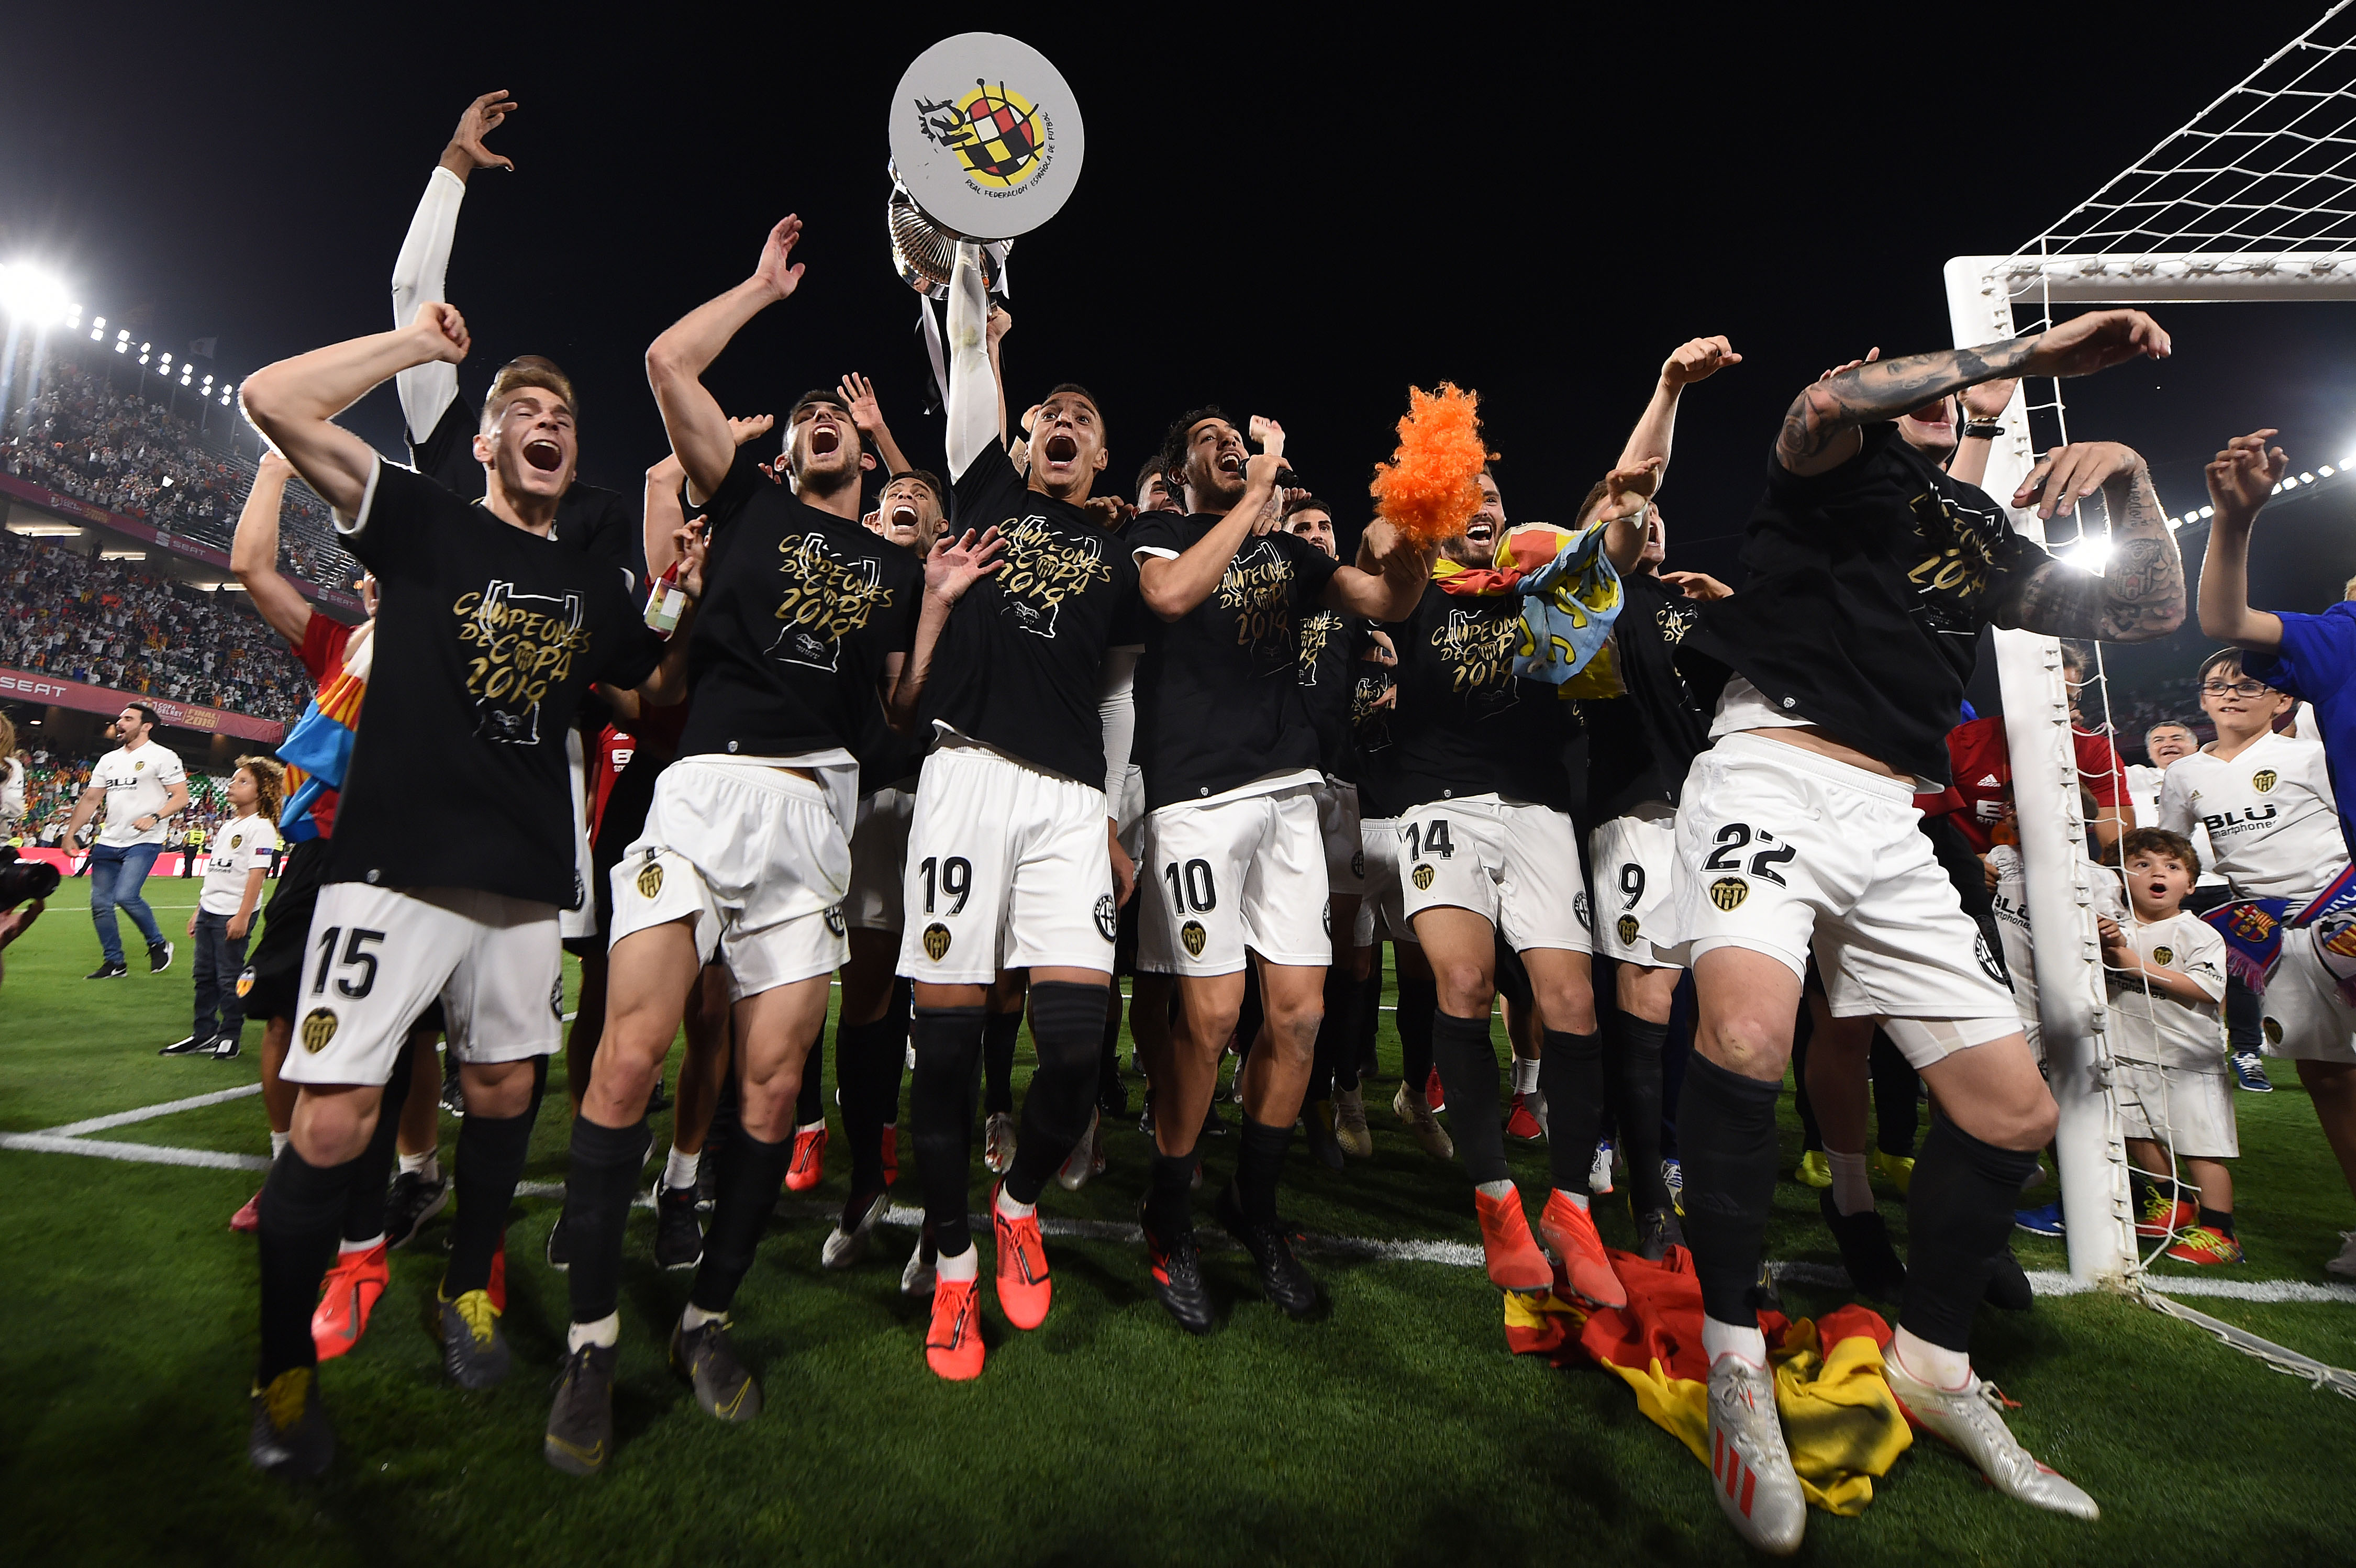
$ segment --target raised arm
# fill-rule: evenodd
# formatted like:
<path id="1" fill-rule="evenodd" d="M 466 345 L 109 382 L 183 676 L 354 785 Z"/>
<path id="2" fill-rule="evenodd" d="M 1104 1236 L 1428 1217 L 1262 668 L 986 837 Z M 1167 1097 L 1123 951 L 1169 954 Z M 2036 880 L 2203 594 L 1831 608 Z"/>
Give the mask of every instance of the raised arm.
<path id="1" fill-rule="evenodd" d="M 646 355 L 648 371 L 672 449 L 683 465 L 691 502 L 709 499 L 723 482 L 734 460 L 735 446 L 724 413 L 700 378 L 741 328 L 766 308 L 793 295 L 805 268 L 789 261 L 803 225 L 797 215 L 788 215 L 775 226 L 766 241 L 755 271 L 744 282 L 691 311 L 656 338 Z"/>
<path id="2" fill-rule="evenodd" d="M 1804 390 L 1789 407 L 1775 447 L 1776 460 L 1787 471 L 1804 476 L 1826 472 L 1856 456 L 1865 424 L 1886 421 L 1978 382 L 2005 377 L 2086 375 L 2137 357 L 2167 358 L 2169 338 L 2146 313 L 2131 310 L 2113 310 L 2075 317 L 2036 337 L 1854 365 Z"/>
<path id="3" fill-rule="evenodd" d="M 277 568 L 281 510 L 285 486 L 294 469 L 280 453 L 265 450 L 240 516 L 231 542 L 231 568 L 259 615 L 291 645 L 301 646 L 313 613 L 310 604 Z"/>
<path id="4" fill-rule="evenodd" d="M 907 471 L 911 466 L 887 427 L 872 383 L 855 371 L 843 376 L 837 391 L 850 411 L 863 445 L 884 466 L 884 480 Z"/>
<path id="5" fill-rule="evenodd" d="M 2118 443 L 2089 443 L 2054 449 L 2033 468 L 2011 500 L 2015 507 L 2036 506 L 2040 516 L 2070 515 L 2080 501 L 2101 489 L 2111 518 L 2110 547 L 2103 575 L 2048 557 L 2022 575 L 1993 608 L 1994 623 L 2063 638 L 2139 643 L 2167 636 L 2180 627 L 2187 604 L 2182 561 L 2140 455 Z"/>
<path id="6" fill-rule="evenodd" d="M 947 409 L 947 454 L 951 482 L 960 478 L 987 445 L 1000 445 L 1004 439 L 1003 404 L 993 356 L 987 342 L 988 297 L 977 244 L 959 242 L 947 314 L 950 360 Z"/>
<path id="7" fill-rule="evenodd" d="M 2276 614 L 2253 608 L 2248 603 L 2247 554 L 2254 521 L 2288 467 L 2284 450 L 2265 445 L 2278 432 L 2264 429 L 2233 440 L 2206 467 L 2207 485 L 2214 512 L 2200 585 L 2198 610 L 2201 628 L 2206 636 L 2246 650 L 2273 652 L 2281 647 L 2283 624 Z"/>
<path id="8" fill-rule="evenodd" d="M 1394 623 L 1408 618 L 1423 594 L 1434 553 L 1417 549 L 1383 519 L 1371 520 L 1361 538 L 1355 565 L 1340 566 L 1329 579 L 1320 601 L 1330 609 L 1382 623 Z"/>
<path id="9" fill-rule="evenodd" d="M 2018 390 L 2017 378 L 2000 378 L 1966 388 L 1962 394 L 1964 424 L 1947 470 L 1952 478 L 1976 486 L 1982 484 L 2002 414 Z"/>
<path id="10" fill-rule="evenodd" d="M 455 365 L 464 360 L 470 344 L 463 317 L 453 306 L 439 302 L 423 305 L 411 327 L 348 340 L 271 364 L 249 376 L 240 391 L 244 413 L 323 499 L 347 519 L 358 515 L 378 455 L 363 439 L 332 423 L 335 415 L 398 371 L 438 359 Z"/>
<path id="11" fill-rule="evenodd" d="M 659 577 L 678 557 L 678 535 L 686 520 L 679 498 L 684 472 L 676 454 L 669 454 L 647 471 L 643 510 L 642 538 L 649 577 Z M 765 414 L 729 418 L 731 437 L 737 448 L 774 427 L 774 415 Z"/>
<path id="12" fill-rule="evenodd" d="M 985 337 L 990 366 L 997 391 L 997 425 L 999 440 L 1003 446 L 1009 435 L 1002 359 L 1002 341 L 1012 328 L 1012 316 L 1002 306 L 992 304 L 989 309 L 985 326 Z"/>
<path id="13" fill-rule="evenodd" d="M 884 695 L 886 720 L 894 730 L 905 733 L 915 727 L 918 707 L 948 620 L 956 602 L 976 583 L 1000 570 L 1001 541 L 994 526 L 978 534 L 969 528 L 960 538 L 944 531 L 926 561 L 926 579 L 914 647 L 893 673 Z"/>
<path id="14" fill-rule="evenodd" d="M 476 99 L 466 110 L 429 180 L 396 260 L 391 281 L 392 312 L 396 328 L 413 320 L 421 305 L 446 300 L 445 278 L 466 178 L 476 167 L 512 166 L 512 161 L 487 151 L 482 138 L 518 107 L 502 89 Z M 458 393 L 455 365 L 436 360 L 402 371 L 396 378 L 396 389 L 412 442 L 423 442 Z"/>

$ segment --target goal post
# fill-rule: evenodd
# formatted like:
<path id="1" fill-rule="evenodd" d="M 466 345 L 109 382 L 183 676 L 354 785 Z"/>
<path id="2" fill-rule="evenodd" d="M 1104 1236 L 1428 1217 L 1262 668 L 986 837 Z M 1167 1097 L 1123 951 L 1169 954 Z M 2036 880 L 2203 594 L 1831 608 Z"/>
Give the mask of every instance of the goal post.
<path id="1" fill-rule="evenodd" d="M 2072 712 L 2057 639 L 2000 628 L 1993 634 L 2025 876 L 2040 1029 L 2059 1117 L 2055 1144 L 2071 1273 L 2081 1282 L 2125 1283 L 2139 1267 L 2117 1107 L 2093 879 L 2099 872 L 2087 862 Z M 2017 335 L 2016 301 L 2028 305 L 2032 320 L 2048 319 L 2053 307 L 2356 300 L 2356 251 L 2112 255 L 2098 253 L 1956 257 L 1945 264 L 1944 278 L 1954 346 L 1974 348 Z M 1993 443 L 1982 489 L 2006 501 L 2037 460 L 2025 384 L 2002 414 L 2003 435 Z M 2042 521 L 2031 510 L 2010 510 L 2015 529 L 2041 543 L 2049 542 Z"/>

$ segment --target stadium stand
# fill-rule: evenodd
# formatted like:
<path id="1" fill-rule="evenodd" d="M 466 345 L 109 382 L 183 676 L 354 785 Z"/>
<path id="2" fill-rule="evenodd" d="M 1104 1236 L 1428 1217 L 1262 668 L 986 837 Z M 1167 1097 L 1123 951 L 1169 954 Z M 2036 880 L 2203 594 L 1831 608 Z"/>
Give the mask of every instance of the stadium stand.
<path id="1" fill-rule="evenodd" d="M 41 542 L 0 533 L 0 665 L 281 721 L 292 720 L 307 700 L 310 687 L 300 663 L 238 593 L 213 594 L 119 561 L 94 560 Z"/>
<path id="2" fill-rule="evenodd" d="M 12 438 L 0 444 L 0 470 L 227 553 L 241 507 L 254 476 L 254 460 L 215 445 L 217 438 L 151 401 L 65 359 L 51 356 L 40 367 L 37 393 L 4 423 Z M 283 569 L 313 584 L 348 589 L 360 568 L 336 542 L 327 507 L 298 482 L 289 487 L 281 529 Z"/>

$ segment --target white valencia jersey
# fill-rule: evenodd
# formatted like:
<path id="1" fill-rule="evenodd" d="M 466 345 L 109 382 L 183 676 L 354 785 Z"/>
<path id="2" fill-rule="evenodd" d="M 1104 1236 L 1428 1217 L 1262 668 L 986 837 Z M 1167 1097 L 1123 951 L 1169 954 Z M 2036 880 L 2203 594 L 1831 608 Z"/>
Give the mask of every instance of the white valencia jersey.
<path id="1" fill-rule="evenodd" d="M 2211 997 L 2208 1003 L 2193 1006 L 2147 987 L 2142 976 L 2114 971 L 2107 973 L 2117 1049 L 2125 1056 L 2174 1067 L 2217 1070 L 2227 1054 L 2216 1002 L 2225 991 L 2226 950 L 2222 936 L 2197 916 L 2183 912 L 2144 925 L 2130 918 L 2121 922 L 2135 947 L 2149 963 L 2184 974 Z"/>
<path id="2" fill-rule="evenodd" d="M 134 750 L 120 747 L 104 755 L 94 767 L 90 783 L 105 789 L 104 825 L 96 842 L 110 847 L 164 843 L 167 832 L 162 814 L 172 785 L 185 782 L 186 774 L 177 754 L 151 740 Z M 132 825 L 136 819 L 153 813 L 158 820 L 144 832 Z"/>
<path id="3" fill-rule="evenodd" d="M 2129 797 L 2135 810 L 2136 826 L 2160 827 L 2159 798 L 2166 769 L 2146 764 L 2130 764 L 2124 769 Z M 2201 886 L 2223 886 L 2226 879 L 2215 871 L 2216 855 L 2204 827 L 2196 822 L 2188 835 L 2200 856 L 2202 869 L 2196 884 Z"/>
<path id="4" fill-rule="evenodd" d="M 2167 770 L 2159 796 L 2159 826 L 2184 834 L 2196 825 L 2205 828 L 2216 856 L 2216 868 L 2238 897 L 2301 899 L 2317 895 L 2348 861 L 2322 745 L 2269 733 L 2228 761 L 2204 750 L 2179 759 Z"/>
<path id="5" fill-rule="evenodd" d="M 235 915 L 241 904 L 250 872 L 268 869 L 278 843 L 277 832 L 268 819 L 258 813 L 222 822 L 213 833 L 204 863 L 204 878 L 198 906 L 205 914 Z"/>

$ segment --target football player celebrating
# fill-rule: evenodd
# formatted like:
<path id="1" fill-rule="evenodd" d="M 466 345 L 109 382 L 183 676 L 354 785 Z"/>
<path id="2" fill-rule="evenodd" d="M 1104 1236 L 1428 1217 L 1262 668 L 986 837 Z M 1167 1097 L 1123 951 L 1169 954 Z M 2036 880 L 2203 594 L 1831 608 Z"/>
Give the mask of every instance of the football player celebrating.
<path id="1" fill-rule="evenodd" d="M 2060 447 L 2034 468 L 2013 502 L 2063 515 L 2098 490 L 2105 491 L 2115 543 L 2105 576 L 2060 563 L 2011 528 L 1997 502 L 1938 466 L 1954 442 L 1952 392 L 2000 377 L 2079 375 L 2169 349 L 2167 335 L 2142 312 L 2084 314 L 2031 338 L 1850 366 L 1805 388 L 1790 406 L 1742 554 L 1750 574 L 1741 592 L 1701 604 L 1678 660 L 1714 707 L 1713 748 L 1696 759 L 1681 789 L 1670 941 L 1694 968 L 1700 1007 L 1677 1122 L 1686 1180 L 1684 1228 L 1703 1292 L 1715 1496 L 1744 1539 L 1772 1552 L 1797 1550 L 1806 1509 L 1779 1422 L 1754 1293 L 1776 1166 L 1775 1108 L 1812 946 L 1835 1017 L 1874 1015 L 1929 1085 L 1938 1109 L 1910 1185 L 1911 1258 L 1888 1380 L 1917 1421 L 1963 1450 L 2001 1490 L 2041 1507 L 2091 1519 L 2096 1508 L 2081 1489 L 2034 1462 L 2008 1431 L 1969 1365 L 1969 1326 L 2056 1112 L 1993 958 L 1917 823 L 1915 784 L 1944 787 L 1951 768 L 1944 736 L 1957 722 L 1981 628 L 1993 623 L 2062 637 L 2143 641 L 2172 632 L 2185 613 L 2183 567 L 2140 457 L 2113 443 Z"/>
<path id="2" fill-rule="evenodd" d="M 1187 512 L 1141 512 L 1127 532 L 1151 618 L 1139 678 L 1139 754 L 1147 796 L 1148 901 L 1141 918 L 1141 967 L 1176 973 L 1183 1022 L 1147 1065 L 1154 1093 L 1155 1159 L 1142 1216 L 1157 1296 L 1184 1328 L 1202 1334 L 1214 1320 L 1201 1275 L 1189 1205 L 1197 1142 L 1243 999 L 1247 949 L 1258 955 L 1265 1023 L 1243 1078 L 1244 1122 L 1236 1176 L 1216 1200 L 1219 1220 L 1252 1252 L 1265 1294 L 1294 1317 L 1314 1309 L 1316 1284 L 1293 1257 L 1275 1208 L 1281 1164 L 1310 1078 L 1331 943 L 1324 928 L 1328 890 L 1316 793 L 1323 779 L 1319 737 L 1300 682 L 1300 626 L 1320 607 L 1380 622 L 1403 618 L 1424 588 L 1429 559 L 1380 521 L 1369 524 L 1354 567 L 1275 526 L 1283 433 L 1272 421 L 1258 424 L 1262 452 L 1248 455 L 1243 434 L 1214 408 L 1178 420 L 1163 444 L 1162 472 L 1182 489 Z"/>
<path id="3" fill-rule="evenodd" d="M 460 313 L 439 302 L 423 306 L 413 326 L 318 349 L 255 372 L 241 391 L 248 415 L 335 511 L 340 534 L 380 585 L 374 659 L 401 676 L 369 684 L 312 925 L 297 1039 L 282 1076 L 300 1085 L 289 1146 L 274 1163 L 261 1205 L 262 1351 L 252 1402 L 251 1455 L 258 1467 L 299 1477 L 319 1474 L 333 1457 L 333 1433 L 316 1385 L 312 1308 L 356 1175 L 386 1099 L 402 1101 L 410 1024 L 439 995 L 468 1101 L 455 1170 L 459 1211 L 439 1297 L 445 1370 L 464 1387 L 488 1387 L 509 1369 L 493 1269 L 558 1029 L 562 991 L 558 908 L 577 899 L 563 736 L 590 682 L 601 681 L 665 702 L 684 683 L 684 645 L 669 653 L 639 618 L 619 574 L 547 538 L 578 457 L 573 407 L 562 383 L 506 376 L 484 409 L 475 446 L 488 495 L 469 505 L 431 479 L 388 464 L 332 418 L 385 379 L 426 361 L 461 362 L 469 342 Z M 430 756 L 446 789 L 416 790 L 417 760 Z M 455 796 L 470 807 L 455 823 L 436 804 Z"/>
<path id="4" fill-rule="evenodd" d="M 1676 789 L 1693 756 L 1707 747 L 1707 725 L 1672 662 L 1678 641 L 1695 617 L 1692 603 L 1723 590 L 1703 573 L 1663 573 L 1666 528 L 1656 503 L 1638 525 L 1616 528 L 1605 543 L 1626 597 L 1606 657 L 1590 666 L 1595 682 L 1613 694 L 1580 700 L 1580 712 L 1588 732 L 1588 804 L 1596 824 L 1590 840 L 1600 908 L 1593 935 L 1599 954 L 1616 962 L 1616 1006 L 1606 1036 L 1614 1120 L 1634 1191 L 1639 1254 L 1655 1260 L 1683 1240 L 1661 1160 L 1662 1061 L 1674 994 L 1684 971 L 1653 941 L 1672 891 Z M 1683 390 L 1741 360 L 1723 336 L 1687 341 L 1664 361 L 1654 394 L 1620 458 L 1623 469 L 1655 456 L 1667 463 Z"/>
<path id="5" fill-rule="evenodd" d="M 1004 971 L 1026 971 L 1038 1068 L 1026 1091 L 1013 1158 L 991 1195 L 996 1297 L 1006 1320 L 1022 1330 L 1038 1326 L 1051 1308 L 1052 1283 L 1034 1206 L 1087 1128 L 1094 1107 L 1119 903 L 1130 896 L 1135 875 L 1115 839 L 1114 810 L 1133 735 L 1132 677 L 1145 631 L 1136 566 L 1084 506 L 1107 459 L 1102 412 L 1085 388 L 1059 384 L 1033 413 L 1027 481 L 999 442 L 996 377 L 984 348 L 985 291 L 977 246 L 962 244 L 950 298 L 948 450 L 957 529 L 994 528 L 1006 547 L 1001 568 L 966 589 L 924 682 L 921 712 L 938 737 L 918 781 L 902 898 L 907 914 L 899 967 L 915 980 L 913 1133 L 937 1278 L 925 1357 L 932 1371 L 952 1380 L 979 1376 L 984 1354 L 977 1310 L 978 1261 L 967 1230 L 972 1080 L 983 1047 L 988 993 Z"/>
<path id="6" fill-rule="evenodd" d="M 761 1410 L 760 1388 L 729 1347 L 727 1314 L 787 1176 L 802 1066 L 829 1010 L 830 975 L 848 957 L 840 904 L 847 889 L 858 770 L 849 747 L 898 677 L 916 624 L 920 564 L 859 524 L 862 476 L 873 462 L 838 392 L 809 392 L 789 407 L 781 457 L 771 463 L 735 445 L 726 415 L 700 378 L 747 322 L 796 293 L 804 267 L 790 261 L 802 225 L 791 215 L 776 224 L 748 280 L 688 314 L 649 346 L 648 371 L 693 505 L 707 507 L 711 590 L 688 644 L 691 697 L 675 762 L 659 778 L 643 832 L 616 865 L 606 1028 L 573 1133 L 565 1214 L 573 1326 L 542 1451 L 555 1467 L 593 1475 L 610 1458 L 622 1231 L 649 1142 L 644 1112 L 701 970 L 717 955 L 729 970 L 739 1123 L 722 1149 L 714 1210 L 688 1304 L 670 1337 L 672 1360 L 708 1414 L 749 1421 Z"/>
<path id="7" fill-rule="evenodd" d="M 1558 1287 L 1604 1307 L 1626 1305 L 1589 1212 L 1589 1180 L 1602 1119 L 1602 1057 L 1590 978 L 1590 935 L 1564 751 L 1574 720 L 1558 685 L 1516 674 L 1515 659 L 1526 635 L 1520 596 L 1488 589 L 1504 510 L 1493 476 L 1483 476 L 1490 503 L 1474 521 L 1489 524 L 1443 542 L 1443 557 L 1463 570 L 1437 576 L 1391 634 L 1398 657 L 1394 766 L 1402 809 L 1397 825 L 1403 908 L 1439 985 L 1431 1043 L 1457 1152 L 1472 1181 L 1487 1271 L 1498 1288 L 1526 1293 Z M 1555 1262 L 1539 1253 L 1505 1158 L 1492 1022 L 1499 939 L 1523 961 L 1543 1035 L 1538 1088 L 1547 1104 L 1552 1189 L 1539 1224 Z M 1609 539 L 1639 540 L 1658 457 L 1612 474 L 1577 521 L 1610 527 Z"/>

